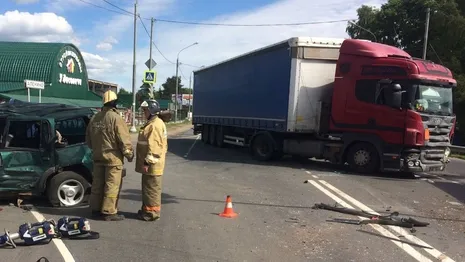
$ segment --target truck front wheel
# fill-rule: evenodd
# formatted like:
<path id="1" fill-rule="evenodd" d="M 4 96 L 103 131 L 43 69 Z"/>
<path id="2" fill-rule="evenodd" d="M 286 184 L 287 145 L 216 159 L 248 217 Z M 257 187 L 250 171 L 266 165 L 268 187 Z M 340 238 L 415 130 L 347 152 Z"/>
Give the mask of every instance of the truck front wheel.
<path id="1" fill-rule="evenodd" d="M 251 147 L 253 156 L 258 160 L 263 161 L 267 161 L 272 159 L 274 155 L 274 149 L 273 142 L 268 136 L 261 134 L 256 137 L 253 141 Z"/>
<path id="2" fill-rule="evenodd" d="M 347 155 L 346 159 L 349 165 L 352 170 L 357 172 L 366 174 L 371 173 L 378 171 L 379 167 L 379 156 L 375 147 L 368 143 L 356 143 L 350 147 Z"/>

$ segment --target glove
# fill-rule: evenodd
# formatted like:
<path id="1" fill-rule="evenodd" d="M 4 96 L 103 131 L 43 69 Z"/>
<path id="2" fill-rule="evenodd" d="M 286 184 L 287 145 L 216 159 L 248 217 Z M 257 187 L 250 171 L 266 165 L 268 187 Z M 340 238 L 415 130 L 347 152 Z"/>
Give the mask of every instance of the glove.
<path id="1" fill-rule="evenodd" d="M 132 151 L 130 154 L 126 156 L 126 157 L 128 161 L 128 162 L 132 162 L 134 158 L 134 154 Z"/>

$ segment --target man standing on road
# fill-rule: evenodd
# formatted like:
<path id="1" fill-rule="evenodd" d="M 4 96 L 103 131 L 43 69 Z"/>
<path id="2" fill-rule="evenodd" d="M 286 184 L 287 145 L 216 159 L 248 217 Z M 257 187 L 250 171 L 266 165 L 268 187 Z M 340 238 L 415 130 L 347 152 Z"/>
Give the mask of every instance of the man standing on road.
<path id="1" fill-rule="evenodd" d="M 92 211 L 93 217 L 103 217 L 107 221 L 119 221 L 124 219 L 124 215 L 117 215 L 117 204 L 122 181 L 122 174 L 125 156 L 129 162 L 132 162 L 134 155 L 131 139 L 127 125 L 118 113 L 116 109 L 117 101 L 117 94 L 110 90 L 103 94 L 103 106 L 102 110 L 93 116 L 88 125 L 86 132 L 86 142 L 93 153 L 93 181 L 91 191 L 90 204 Z"/>
<path id="2" fill-rule="evenodd" d="M 167 148 L 167 130 L 163 120 L 160 117 L 160 111 L 159 103 L 155 100 L 148 99 L 141 104 L 141 108 L 143 108 L 144 114 L 148 122 L 141 128 L 139 133 L 136 151 L 136 164 L 135 171 L 142 174 L 142 206 L 138 213 L 139 219 L 147 221 L 154 221 L 160 218 L 161 204 L 162 176 L 164 171 Z"/>

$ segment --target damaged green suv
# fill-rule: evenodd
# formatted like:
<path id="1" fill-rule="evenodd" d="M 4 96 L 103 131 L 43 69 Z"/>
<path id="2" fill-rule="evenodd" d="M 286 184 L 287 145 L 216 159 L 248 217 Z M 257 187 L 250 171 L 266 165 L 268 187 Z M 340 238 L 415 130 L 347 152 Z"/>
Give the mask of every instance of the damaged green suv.
<path id="1" fill-rule="evenodd" d="M 0 130 L 3 130 L 0 141 L 0 193 L 39 196 L 46 196 L 53 206 L 63 206 L 72 207 L 85 204 L 88 200 L 92 179 L 92 153 L 85 142 L 85 136 L 87 124 L 95 112 L 93 109 L 59 104 L 40 104 L 15 101 L 0 105 Z"/>

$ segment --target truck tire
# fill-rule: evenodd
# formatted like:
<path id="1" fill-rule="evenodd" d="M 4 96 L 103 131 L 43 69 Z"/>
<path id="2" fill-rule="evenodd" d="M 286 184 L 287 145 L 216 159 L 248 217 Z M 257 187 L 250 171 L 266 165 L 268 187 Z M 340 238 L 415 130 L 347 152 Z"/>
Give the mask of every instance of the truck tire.
<path id="1" fill-rule="evenodd" d="M 264 134 L 260 134 L 254 139 L 253 140 L 251 147 L 252 153 L 254 157 L 254 158 L 260 161 L 268 161 L 272 159 L 273 159 L 274 155 L 275 155 L 273 142 L 270 137 Z"/>
<path id="2" fill-rule="evenodd" d="M 81 175 L 75 172 L 71 171 L 64 171 L 57 174 L 52 177 L 47 185 L 46 191 L 48 199 L 51 205 L 55 207 L 75 207 L 80 206 L 84 204 L 88 201 L 88 195 L 86 195 L 91 186 L 87 180 Z"/>
<path id="3" fill-rule="evenodd" d="M 209 136 L 209 144 L 215 146 L 216 146 L 216 126 L 214 125 L 210 125 Z"/>
<path id="4" fill-rule="evenodd" d="M 201 136 L 202 141 L 204 144 L 208 144 L 209 138 L 209 126 L 204 124 L 202 127 L 202 131 Z"/>
<path id="5" fill-rule="evenodd" d="M 216 129 L 216 146 L 221 148 L 224 147 L 224 128 L 221 126 L 217 126 Z"/>
<path id="6" fill-rule="evenodd" d="M 366 174 L 371 173 L 378 171 L 380 162 L 378 153 L 375 147 L 368 143 L 363 142 L 359 142 L 351 146 L 348 151 L 346 159 L 350 167 L 353 171 Z"/>

